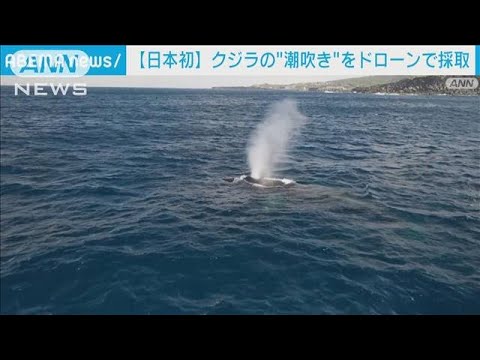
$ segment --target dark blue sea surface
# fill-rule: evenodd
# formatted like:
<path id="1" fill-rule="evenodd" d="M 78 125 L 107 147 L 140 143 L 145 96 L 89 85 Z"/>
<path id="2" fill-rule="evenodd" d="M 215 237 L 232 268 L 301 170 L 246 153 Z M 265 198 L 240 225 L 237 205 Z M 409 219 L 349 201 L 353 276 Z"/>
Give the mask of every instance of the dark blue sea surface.
<path id="1" fill-rule="evenodd" d="M 13 96 L 13 89 L 3 87 L 1 97 L 1 314 L 425 314 L 480 314 L 480 103 L 478 97 L 420 96 L 389 96 L 261 91 L 113 89 L 89 89 L 88 96 Z M 292 97 L 309 120 L 293 144 L 287 161 L 281 164 L 277 176 L 295 180 L 297 185 L 286 188 L 258 188 L 243 182 L 233 184 L 222 181 L 223 177 L 249 173 L 246 152 L 249 136 L 274 102 Z"/>

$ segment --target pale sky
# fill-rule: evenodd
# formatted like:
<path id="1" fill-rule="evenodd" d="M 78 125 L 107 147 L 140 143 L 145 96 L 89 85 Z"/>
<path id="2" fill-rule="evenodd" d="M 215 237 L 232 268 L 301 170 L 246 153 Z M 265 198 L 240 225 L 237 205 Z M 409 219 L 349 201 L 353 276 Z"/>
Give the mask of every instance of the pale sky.
<path id="1" fill-rule="evenodd" d="M 1 85 L 13 85 L 16 83 L 21 84 L 37 82 L 74 83 L 74 82 L 85 83 L 89 86 L 94 87 L 138 87 L 161 88 L 209 88 L 219 86 L 248 86 L 265 83 L 274 84 L 285 84 L 305 82 L 319 82 L 356 77 L 354 76 L 86 76 L 79 78 L 26 78 L 14 76 L 0 76 Z"/>

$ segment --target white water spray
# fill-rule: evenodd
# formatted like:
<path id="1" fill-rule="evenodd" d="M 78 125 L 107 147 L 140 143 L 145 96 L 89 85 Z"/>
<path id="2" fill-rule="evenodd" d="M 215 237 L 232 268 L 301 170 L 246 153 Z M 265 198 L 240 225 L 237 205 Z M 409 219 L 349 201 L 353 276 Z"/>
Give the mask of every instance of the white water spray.
<path id="1" fill-rule="evenodd" d="M 251 177 L 258 179 L 272 176 L 279 161 L 287 154 L 290 142 L 292 138 L 305 123 L 308 118 L 299 112 L 296 102 L 289 100 L 285 100 L 274 104 L 265 120 L 259 125 L 251 136 L 248 151 L 248 159 L 251 173 Z"/>

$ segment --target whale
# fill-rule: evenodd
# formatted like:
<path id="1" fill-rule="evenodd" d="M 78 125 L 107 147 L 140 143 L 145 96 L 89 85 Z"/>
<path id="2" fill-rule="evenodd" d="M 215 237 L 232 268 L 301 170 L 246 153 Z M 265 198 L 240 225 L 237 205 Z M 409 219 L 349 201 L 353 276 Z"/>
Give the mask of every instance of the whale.
<path id="1" fill-rule="evenodd" d="M 293 180 L 286 179 L 270 178 L 255 178 L 249 175 L 243 175 L 239 177 L 224 177 L 223 179 L 224 181 L 234 183 L 239 181 L 243 181 L 251 185 L 266 187 L 282 187 L 292 185 L 295 183 Z"/>
<path id="2" fill-rule="evenodd" d="M 248 183 L 253 184 L 270 187 L 279 186 L 285 186 L 286 184 L 280 179 L 263 178 L 259 178 L 257 179 L 250 176 L 247 176 L 243 179 Z"/>

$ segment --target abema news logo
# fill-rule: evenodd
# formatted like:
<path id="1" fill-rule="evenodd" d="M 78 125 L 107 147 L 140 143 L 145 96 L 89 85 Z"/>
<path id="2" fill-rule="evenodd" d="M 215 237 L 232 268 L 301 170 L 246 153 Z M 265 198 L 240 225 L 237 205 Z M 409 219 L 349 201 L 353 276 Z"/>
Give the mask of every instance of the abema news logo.
<path id="1" fill-rule="evenodd" d="M 1 58 L 1 76 L 36 77 L 75 77 L 100 75 L 104 76 L 113 75 L 126 75 L 126 46 L 102 46 L 96 45 L 75 47 L 77 46 L 1 46 L 0 52 Z"/>
<path id="2" fill-rule="evenodd" d="M 87 96 L 87 85 L 83 82 L 77 82 L 78 78 L 85 76 L 106 76 L 111 75 L 122 76 L 126 75 L 126 46 L 69 46 L 0 46 L 1 76 L 12 77 L 19 80 L 14 82 L 14 96 Z"/>

